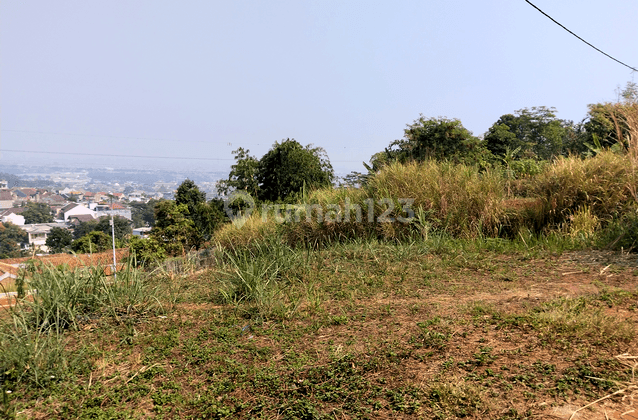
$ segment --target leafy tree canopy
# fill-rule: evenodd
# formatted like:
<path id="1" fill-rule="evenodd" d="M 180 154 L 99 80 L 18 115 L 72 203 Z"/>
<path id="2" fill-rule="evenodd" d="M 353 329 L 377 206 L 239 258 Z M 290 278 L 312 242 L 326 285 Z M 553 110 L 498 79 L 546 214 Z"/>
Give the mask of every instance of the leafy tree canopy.
<path id="1" fill-rule="evenodd" d="M 129 242 L 130 258 L 132 258 L 135 265 L 139 267 L 147 267 L 153 264 L 164 260 L 167 256 L 166 250 L 164 248 L 155 238 L 140 238 L 134 235 Z"/>
<path id="2" fill-rule="evenodd" d="M 304 187 L 310 189 L 330 186 L 334 177 L 334 171 L 323 148 L 318 147 L 314 148 L 309 145 L 304 147 L 294 139 L 287 139 L 280 142 L 275 142 L 272 149 L 260 159 L 257 175 L 257 179 L 260 187 L 258 198 L 265 201 L 274 201 L 283 200 L 292 194 L 301 192 Z"/>
<path id="3" fill-rule="evenodd" d="M 484 138 L 487 149 L 496 156 L 505 157 L 508 151 L 519 150 L 518 157 L 523 158 L 535 158 L 547 160 L 559 155 L 567 153 L 567 144 L 574 129 L 572 123 L 557 118 L 555 108 L 549 108 L 542 106 L 518 110 L 513 114 L 505 114 L 489 129 Z"/>
<path id="4" fill-rule="evenodd" d="M 54 220 L 51 208 L 45 203 L 26 202 L 26 209 L 22 213 L 22 215 L 25 219 L 25 224 L 46 223 L 50 223 L 54 221 Z"/>
<path id="5" fill-rule="evenodd" d="M 83 237 L 93 231 L 99 231 L 104 233 L 110 237 L 112 233 L 110 222 L 110 217 L 104 216 L 98 219 L 80 223 L 74 228 L 73 235 L 74 239 L 77 240 Z M 131 222 L 126 218 L 118 216 L 114 216 L 115 238 L 119 240 L 123 239 L 128 235 L 132 233 Z"/>
<path id="6" fill-rule="evenodd" d="M 20 256 L 20 244 L 24 244 L 28 243 L 28 234 L 18 226 L 8 222 L 6 223 L 0 223 L 0 258 L 14 258 Z"/>
<path id="7" fill-rule="evenodd" d="M 73 235 L 69 230 L 57 227 L 53 227 L 47 236 L 45 244 L 50 250 L 50 253 L 59 253 L 63 252 L 65 248 L 72 244 L 73 239 Z"/>
<path id="8" fill-rule="evenodd" d="M 97 231 L 93 231 L 72 243 L 72 249 L 77 253 L 87 253 L 102 252 L 108 250 L 112 245 L 112 238 L 103 232 Z"/>
<path id="9" fill-rule="evenodd" d="M 590 146 L 597 143 L 602 147 L 611 147 L 616 145 L 622 149 L 627 149 L 629 142 L 631 129 L 628 123 L 627 117 L 636 119 L 638 115 L 638 85 L 630 81 L 625 88 L 620 92 L 618 101 L 614 103 L 604 103 L 590 104 L 588 107 L 588 115 L 583 125 L 585 132 L 585 140 Z"/>
<path id="10" fill-rule="evenodd" d="M 128 235 L 132 233 L 131 222 L 127 219 L 123 217 L 117 216 L 113 217 L 114 226 L 115 238 L 119 240 L 123 239 Z M 109 236 L 113 235 L 110 223 L 110 217 L 104 216 L 99 218 L 94 230 L 103 232 Z"/>
<path id="11" fill-rule="evenodd" d="M 79 239 L 93 231 L 97 230 L 96 228 L 98 221 L 96 220 L 90 220 L 85 222 L 80 222 L 73 230 L 73 237 L 75 240 Z"/>
<path id="12" fill-rule="evenodd" d="M 239 148 L 232 152 L 235 156 L 235 163 L 231 167 L 228 179 L 219 181 L 217 187 L 218 193 L 225 195 L 235 190 L 241 190 L 245 191 L 254 197 L 257 197 L 259 192 L 259 185 L 257 179 L 257 175 L 259 167 L 259 161 L 254 157 L 249 155 L 250 150 Z"/>
<path id="13" fill-rule="evenodd" d="M 310 145 L 304 147 L 294 139 L 289 138 L 279 142 L 275 142 L 270 150 L 259 160 L 249 155 L 247 150 L 241 148 L 234 151 L 236 163 L 232 167 L 229 178 L 220 182 L 217 190 L 224 195 L 233 190 L 243 190 L 263 201 L 278 201 L 289 200 L 305 188 L 311 189 L 330 186 L 334 178 L 334 172 L 324 149 Z"/>
<path id="14" fill-rule="evenodd" d="M 469 163 L 486 164 L 490 158 L 489 154 L 482 145 L 481 141 L 462 125 L 460 120 L 441 117 L 435 118 L 427 118 L 422 115 L 405 129 L 403 139 L 395 140 L 383 151 L 372 156 L 370 165 L 364 164 L 370 173 L 375 173 L 389 162 L 396 161 L 402 162 L 415 161 L 423 161 L 429 159 L 449 159 Z"/>
<path id="15" fill-rule="evenodd" d="M 155 215 L 156 223 L 151 233 L 152 238 L 162 245 L 170 255 L 176 255 L 183 254 L 193 248 L 198 248 L 201 244 L 203 240 L 202 235 L 197 231 L 194 221 L 190 218 L 187 204 L 179 204 L 171 200 L 159 201 L 155 208 Z"/>
<path id="16" fill-rule="evenodd" d="M 200 190 L 198 186 L 191 179 L 185 179 L 178 188 L 175 195 L 175 201 L 178 205 L 183 204 L 187 206 L 189 215 L 195 214 L 195 210 L 198 205 L 206 202 L 206 193 Z"/>

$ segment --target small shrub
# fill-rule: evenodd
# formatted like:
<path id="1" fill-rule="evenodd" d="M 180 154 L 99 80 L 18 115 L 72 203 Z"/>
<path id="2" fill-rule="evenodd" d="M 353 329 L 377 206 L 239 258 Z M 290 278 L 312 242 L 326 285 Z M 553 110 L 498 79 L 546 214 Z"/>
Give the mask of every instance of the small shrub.
<path id="1" fill-rule="evenodd" d="M 280 238 L 275 237 L 270 240 L 259 243 L 253 243 L 249 248 L 236 248 L 222 249 L 221 254 L 222 267 L 219 271 L 221 286 L 220 291 L 224 301 L 235 304 L 246 303 L 256 306 L 259 315 L 267 315 L 274 312 L 275 307 L 282 304 L 284 287 L 289 285 L 303 265 L 300 252 L 282 243 Z"/>

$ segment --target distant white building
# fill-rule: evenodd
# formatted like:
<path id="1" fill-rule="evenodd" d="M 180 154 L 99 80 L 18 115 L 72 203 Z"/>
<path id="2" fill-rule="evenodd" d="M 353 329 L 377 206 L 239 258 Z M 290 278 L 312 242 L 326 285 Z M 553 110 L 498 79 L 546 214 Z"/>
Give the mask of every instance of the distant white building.
<path id="1" fill-rule="evenodd" d="M 21 226 L 25 224 L 25 219 L 23 215 L 12 213 L 7 214 L 9 215 L 3 215 L 0 220 L 4 223 L 10 222 L 9 223 L 16 225 Z"/>
<path id="2" fill-rule="evenodd" d="M 30 247 L 34 247 L 48 253 L 49 250 L 45 243 L 49 233 L 55 227 L 66 228 L 66 224 L 50 223 L 45 223 L 41 224 L 35 224 L 25 225 L 21 228 L 28 233 L 28 242 Z"/>
<path id="3" fill-rule="evenodd" d="M 128 194 L 128 201 L 133 202 L 145 202 L 146 200 L 144 196 L 144 192 L 140 191 L 134 191 Z"/>
<path id="4" fill-rule="evenodd" d="M 15 225 L 24 225 L 26 219 L 20 214 L 26 209 L 23 207 L 15 207 L 3 210 L 0 210 L 0 221 L 4 223 L 7 222 L 11 223 Z"/>
<path id="5" fill-rule="evenodd" d="M 85 215 L 92 215 L 95 219 L 96 215 L 95 212 L 88 208 L 83 205 L 75 203 L 70 203 L 62 208 L 60 211 L 60 215 L 65 222 L 67 222 L 70 216 Z"/>

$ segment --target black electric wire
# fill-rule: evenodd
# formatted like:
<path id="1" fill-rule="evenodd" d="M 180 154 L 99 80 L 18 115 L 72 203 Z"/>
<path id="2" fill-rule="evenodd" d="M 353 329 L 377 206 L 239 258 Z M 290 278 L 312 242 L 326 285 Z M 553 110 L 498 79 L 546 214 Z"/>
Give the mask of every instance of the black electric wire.
<path id="1" fill-rule="evenodd" d="M 608 54 L 596 47 L 579 36 L 570 30 L 539 8 L 528 0 L 524 0 L 529 4 L 545 16 L 565 30 L 589 46 L 608 57 L 622 65 L 629 68 L 633 71 L 638 71 L 638 69 L 630 66 Z"/>

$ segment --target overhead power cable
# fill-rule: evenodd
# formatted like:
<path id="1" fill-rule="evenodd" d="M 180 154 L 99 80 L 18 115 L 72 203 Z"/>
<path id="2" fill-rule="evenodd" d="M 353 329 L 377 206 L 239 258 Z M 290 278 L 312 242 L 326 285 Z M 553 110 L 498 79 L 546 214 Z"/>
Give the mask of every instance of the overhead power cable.
<path id="1" fill-rule="evenodd" d="M 621 61 L 606 53 L 585 40 L 567 28 L 528 0 L 524 0 L 529 4 L 545 16 L 565 30 L 586 44 L 609 58 L 630 69 L 638 72 L 638 69 L 628 65 Z"/>

